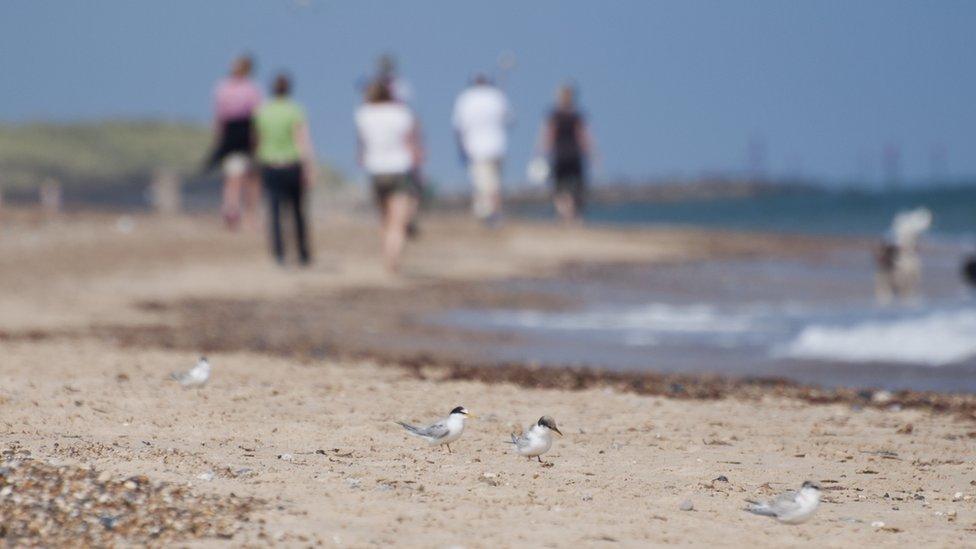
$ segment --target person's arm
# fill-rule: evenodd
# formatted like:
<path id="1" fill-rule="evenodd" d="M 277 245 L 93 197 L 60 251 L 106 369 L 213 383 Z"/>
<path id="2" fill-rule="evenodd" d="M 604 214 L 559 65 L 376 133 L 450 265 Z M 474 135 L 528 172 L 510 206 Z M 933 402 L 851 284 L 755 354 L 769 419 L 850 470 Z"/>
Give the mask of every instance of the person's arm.
<path id="1" fill-rule="evenodd" d="M 594 145 L 591 134 L 585 122 L 581 118 L 577 123 L 575 128 L 577 141 L 584 156 L 589 156 L 593 154 L 594 150 Z"/>
<path id="2" fill-rule="evenodd" d="M 303 182 L 306 187 L 312 187 L 316 178 L 317 167 L 314 150 L 307 121 L 303 119 L 295 124 L 294 129 L 294 139 L 299 150 L 303 171 Z"/>
<path id="3" fill-rule="evenodd" d="M 256 121 L 257 119 L 257 115 L 263 101 L 263 94 L 257 86 L 252 84 L 252 96 L 250 109 L 251 117 L 251 151 L 253 152 L 257 150 L 258 144 L 258 134 Z"/>
<path id="4" fill-rule="evenodd" d="M 419 122 L 414 118 L 411 130 L 408 135 L 408 148 L 410 149 L 412 157 L 413 169 L 419 173 L 425 161 L 425 151 L 423 143 L 423 138 L 421 128 Z"/>
<path id="5" fill-rule="evenodd" d="M 598 172 L 602 167 L 602 159 L 596 147 L 596 144 L 587 124 L 582 118 L 577 124 L 576 131 L 577 139 L 584 157 L 588 158 Z"/>
<path id="6" fill-rule="evenodd" d="M 219 143 L 222 136 L 223 126 L 220 113 L 221 108 L 220 91 L 221 91 L 219 83 L 213 90 L 212 95 L 213 108 L 212 131 L 214 138 L 214 144 Z"/>
<path id="7" fill-rule="evenodd" d="M 461 114 L 462 106 L 462 94 L 455 102 L 452 118 L 452 125 L 454 129 L 455 141 L 457 149 L 458 157 L 462 165 L 467 166 L 469 162 L 469 159 L 464 144 L 462 128 L 462 118 Z"/>
<path id="8" fill-rule="evenodd" d="M 356 143 L 356 159 L 357 163 L 360 167 L 364 167 L 364 145 L 363 140 L 361 134 L 357 130 Z"/>
<path id="9" fill-rule="evenodd" d="M 464 145 L 462 132 L 458 129 L 455 129 L 455 140 L 457 148 L 458 157 L 462 165 L 466 166 L 469 162 L 469 158 L 466 150 Z"/>

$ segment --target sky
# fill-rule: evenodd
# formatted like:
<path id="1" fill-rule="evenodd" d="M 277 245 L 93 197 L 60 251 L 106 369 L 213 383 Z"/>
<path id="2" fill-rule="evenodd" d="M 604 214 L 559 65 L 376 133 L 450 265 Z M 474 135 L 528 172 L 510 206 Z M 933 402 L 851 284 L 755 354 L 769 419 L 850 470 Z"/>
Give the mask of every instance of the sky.
<path id="1" fill-rule="evenodd" d="M 4 0 L 0 7 L 0 122 L 67 121 L 130 117 L 209 122 L 213 83 L 225 73 L 232 58 L 243 51 L 254 53 L 263 87 L 277 70 L 286 69 L 295 77 L 295 97 L 306 106 L 318 154 L 350 176 L 358 176 L 352 112 L 360 100 L 357 82 L 372 72 L 379 54 L 393 52 L 414 94 L 413 104 L 424 125 L 429 152 L 428 173 L 443 185 L 461 185 L 464 179 L 449 120 L 454 99 L 475 72 L 497 73 L 499 57 L 510 51 L 518 62 L 502 82 L 515 111 L 505 175 L 510 183 L 522 180 L 539 127 L 561 82 L 574 81 L 603 158 L 595 174 L 600 180 L 687 179 L 709 174 L 740 173 L 757 164 L 770 176 L 812 178 L 836 182 L 855 180 L 874 185 L 882 178 L 883 148 L 900 151 L 900 177 L 910 180 L 976 175 L 976 2 L 879 0 L 798 2 L 783 0 L 699 1 L 413 0 L 409 1 L 245 0 L 92 1 Z"/>

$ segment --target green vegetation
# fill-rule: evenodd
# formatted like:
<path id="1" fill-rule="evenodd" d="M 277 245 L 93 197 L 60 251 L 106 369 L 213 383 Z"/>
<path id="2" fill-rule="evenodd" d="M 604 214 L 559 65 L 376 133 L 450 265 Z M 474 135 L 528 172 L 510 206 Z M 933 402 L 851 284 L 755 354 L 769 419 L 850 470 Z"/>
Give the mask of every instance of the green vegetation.
<path id="1" fill-rule="evenodd" d="M 199 169 L 211 143 L 209 129 L 200 125 L 152 121 L 113 121 L 109 122 L 58 124 L 40 123 L 17 125 L 0 125 L 0 181 L 5 187 L 26 188 L 35 186 L 49 178 L 56 179 L 66 186 L 101 186 L 149 180 L 155 170 L 166 167 L 186 176 Z"/>
<path id="2" fill-rule="evenodd" d="M 0 185 L 6 188 L 25 189 L 34 187 L 48 179 L 55 179 L 67 187 L 101 187 L 150 181 L 154 172 L 159 169 L 173 170 L 184 177 L 191 177 L 199 173 L 211 144 L 210 129 L 204 125 L 158 121 L 104 121 L 106 122 L 0 124 Z M 320 172 L 325 184 L 336 185 L 341 177 L 326 166 Z"/>

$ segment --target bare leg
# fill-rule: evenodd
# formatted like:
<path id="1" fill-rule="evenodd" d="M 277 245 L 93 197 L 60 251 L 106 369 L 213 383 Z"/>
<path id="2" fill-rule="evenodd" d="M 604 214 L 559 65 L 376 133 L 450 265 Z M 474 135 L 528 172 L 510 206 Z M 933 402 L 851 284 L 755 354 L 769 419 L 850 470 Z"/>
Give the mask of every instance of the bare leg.
<path id="1" fill-rule="evenodd" d="M 576 211 L 574 199 L 570 193 L 564 192 L 558 192 L 554 198 L 554 206 L 560 218 L 563 222 L 572 222 L 576 217 Z"/>
<path id="2" fill-rule="evenodd" d="M 258 230 L 260 225 L 260 218 L 258 212 L 261 191 L 260 186 L 260 179 L 257 173 L 254 172 L 246 174 L 243 179 L 242 206 L 242 221 L 244 228 L 253 231 Z"/>
<path id="3" fill-rule="evenodd" d="M 224 181 L 223 192 L 222 214 L 226 225 L 232 230 L 236 230 L 239 224 L 241 215 L 241 199 L 243 180 L 244 178 L 240 176 L 227 176 Z"/>
<path id="4" fill-rule="evenodd" d="M 501 193 L 499 188 L 496 187 L 491 190 L 491 200 L 492 210 L 491 217 L 497 220 L 502 214 L 502 198 Z"/>
<path id="5" fill-rule="evenodd" d="M 415 200 L 407 194 L 397 193 L 389 197 L 386 204 L 386 213 L 384 217 L 383 238 L 383 252 L 385 265 L 390 272 L 397 272 L 399 268 L 400 257 L 404 248 L 406 237 L 406 227 L 412 217 L 415 206 Z"/>

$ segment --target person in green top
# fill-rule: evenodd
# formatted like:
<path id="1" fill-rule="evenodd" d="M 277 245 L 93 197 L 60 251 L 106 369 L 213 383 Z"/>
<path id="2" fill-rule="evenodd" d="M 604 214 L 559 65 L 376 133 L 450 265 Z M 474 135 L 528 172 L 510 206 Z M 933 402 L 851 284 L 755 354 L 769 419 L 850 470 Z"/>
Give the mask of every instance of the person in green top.
<path id="1" fill-rule="evenodd" d="M 281 209 L 290 206 L 295 222 L 299 261 L 303 266 L 311 262 L 304 211 L 304 201 L 315 177 L 315 160 L 304 109 L 290 98 L 292 83 L 286 74 L 279 74 L 272 82 L 272 99 L 261 106 L 255 117 L 258 143 L 256 155 L 261 168 L 263 182 L 269 202 L 270 224 L 273 254 L 279 264 L 284 264 L 285 251 L 281 227 Z"/>

